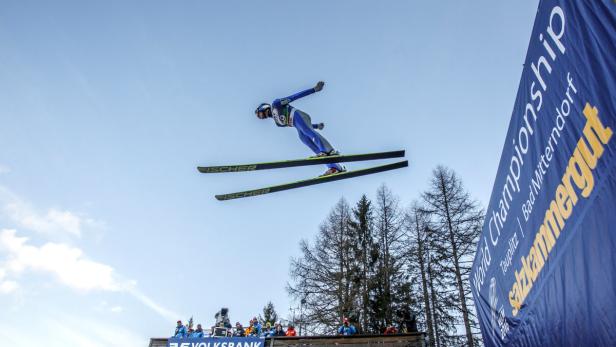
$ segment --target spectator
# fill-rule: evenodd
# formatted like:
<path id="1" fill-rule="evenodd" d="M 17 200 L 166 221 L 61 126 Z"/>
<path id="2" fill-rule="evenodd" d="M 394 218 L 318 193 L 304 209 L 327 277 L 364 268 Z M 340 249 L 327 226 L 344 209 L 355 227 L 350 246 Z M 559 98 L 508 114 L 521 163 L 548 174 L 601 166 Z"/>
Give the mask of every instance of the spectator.
<path id="1" fill-rule="evenodd" d="M 245 335 L 243 336 L 251 336 L 252 334 L 253 326 L 253 322 L 251 319 L 249 322 L 249 328 L 248 326 L 245 330 Z"/>
<path id="2" fill-rule="evenodd" d="M 246 336 L 245 333 L 245 331 L 241 324 L 238 322 L 236 322 L 234 334 L 233 336 L 236 337 L 242 337 Z"/>
<path id="3" fill-rule="evenodd" d="M 394 325 L 390 325 L 385 329 L 384 334 L 387 335 L 397 334 L 398 332 Z"/>
<path id="4" fill-rule="evenodd" d="M 274 332 L 270 322 L 266 322 L 265 330 L 264 328 L 263 331 L 263 337 L 268 337 L 272 336 L 273 332 Z"/>
<path id="5" fill-rule="evenodd" d="M 405 333 L 409 333 L 416 332 L 418 331 L 417 326 L 416 317 L 413 313 L 406 311 L 403 316 L 403 321 L 401 325 L 400 326 L 400 332 Z"/>
<path id="6" fill-rule="evenodd" d="M 342 335 L 347 336 L 353 335 L 357 333 L 356 329 L 351 323 L 350 325 L 349 319 L 345 317 L 343 320 L 343 324 L 338 330 L 338 335 Z"/>
<path id="7" fill-rule="evenodd" d="M 293 325 L 291 324 L 289 324 L 286 332 L 286 336 L 296 336 L 296 332 Z"/>
<path id="8" fill-rule="evenodd" d="M 205 337 L 204 334 L 201 324 L 198 324 L 196 330 L 189 335 L 190 338 L 203 338 Z"/>
<path id="9" fill-rule="evenodd" d="M 173 338 L 183 338 L 187 337 L 187 331 L 185 326 L 183 325 L 181 320 L 179 320 L 178 319 L 177 324 Z"/>
<path id="10" fill-rule="evenodd" d="M 262 333 L 262 326 L 258 321 L 256 317 L 254 317 L 253 320 L 253 326 L 251 335 L 254 336 L 261 337 Z"/>
<path id="11" fill-rule="evenodd" d="M 278 337 L 279 336 L 286 336 L 286 332 L 283 329 L 281 324 L 280 323 L 276 323 L 275 327 L 271 335 L 272 336 Z"/>

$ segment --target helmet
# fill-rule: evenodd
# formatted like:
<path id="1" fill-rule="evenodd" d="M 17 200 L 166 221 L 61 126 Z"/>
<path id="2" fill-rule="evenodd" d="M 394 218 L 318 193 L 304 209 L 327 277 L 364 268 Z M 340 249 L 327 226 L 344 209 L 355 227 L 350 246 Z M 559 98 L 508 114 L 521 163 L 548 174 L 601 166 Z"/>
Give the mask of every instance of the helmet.
<path id="1" fill-rule="evenodd" d="M 255 110 L 255 115 L 257 115 L 257 117 L 262 118 L 260 119 L 266 118 L 266 114 L 267 110 L 271 109 L 271 105 L 266 103 L 261 103 Z M 263 113 L 263 117 L 259 116 L 259 113 Z"/>

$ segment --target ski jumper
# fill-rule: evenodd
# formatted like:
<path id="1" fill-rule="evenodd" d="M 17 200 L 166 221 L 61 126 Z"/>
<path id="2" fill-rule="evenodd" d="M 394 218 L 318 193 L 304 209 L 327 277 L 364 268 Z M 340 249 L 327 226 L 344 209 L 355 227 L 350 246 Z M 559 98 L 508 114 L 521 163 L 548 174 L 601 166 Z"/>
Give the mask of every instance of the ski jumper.
<path id="1" fill-rule="evenodd" d="M 277 126 L 282 127 L 295 127 L 298 133 L 299 139 L 316 154 L 323 152 L 330 153 L 333 149 L 330 143 L 320 134 L 316 131 L 318 124 L 312 124 L 310 116 L 306 113 L 290 105 L 290 103 L 298 99 L 306 96 L 315 93 L 315 89 L 311 88 L 281 99 L 277 99 L 272 102 L 272 116 Z M 342 171 L 342 167 L 338 163 L 327 164 L 327 167 Z"/>

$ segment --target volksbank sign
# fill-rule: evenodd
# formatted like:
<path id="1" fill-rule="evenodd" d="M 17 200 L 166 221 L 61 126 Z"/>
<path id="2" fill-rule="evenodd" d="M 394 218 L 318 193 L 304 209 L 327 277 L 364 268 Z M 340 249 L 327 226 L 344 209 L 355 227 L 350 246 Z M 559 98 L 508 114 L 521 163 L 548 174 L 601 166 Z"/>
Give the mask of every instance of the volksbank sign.
<path id="1" fill-rule="evenodd" d="M 238 338 L 176 338 L 170 338 L 167 343 L 167 347 L 264 347 L 264 338 L 248 337 L 240 337 Z"/>
<path id="2" fill-rule="evenodd" d="M 542 0 L 539 5 L 516 100 L 492 194 L 471 274 L 471 285 L 486 346 L 616 345 L 616 196 L 616 42 L 616 3 L 612 0 Z"/>

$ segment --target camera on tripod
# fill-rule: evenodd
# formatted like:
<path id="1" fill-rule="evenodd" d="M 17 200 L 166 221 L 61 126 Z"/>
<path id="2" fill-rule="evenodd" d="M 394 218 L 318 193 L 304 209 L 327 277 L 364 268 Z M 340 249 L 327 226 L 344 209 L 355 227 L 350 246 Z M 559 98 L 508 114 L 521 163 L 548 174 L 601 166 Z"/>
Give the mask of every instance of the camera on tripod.
<path id="1" fill-rule="evenodd" d="M 230 322 L 230 319 L 228 314 L 229 312 L 228 308 L 220 308 L 222 309 L 215 314 L 216 324 L 212 329 L 212 337 L 223 337 L 232 336 L 232 326 Z"/>

